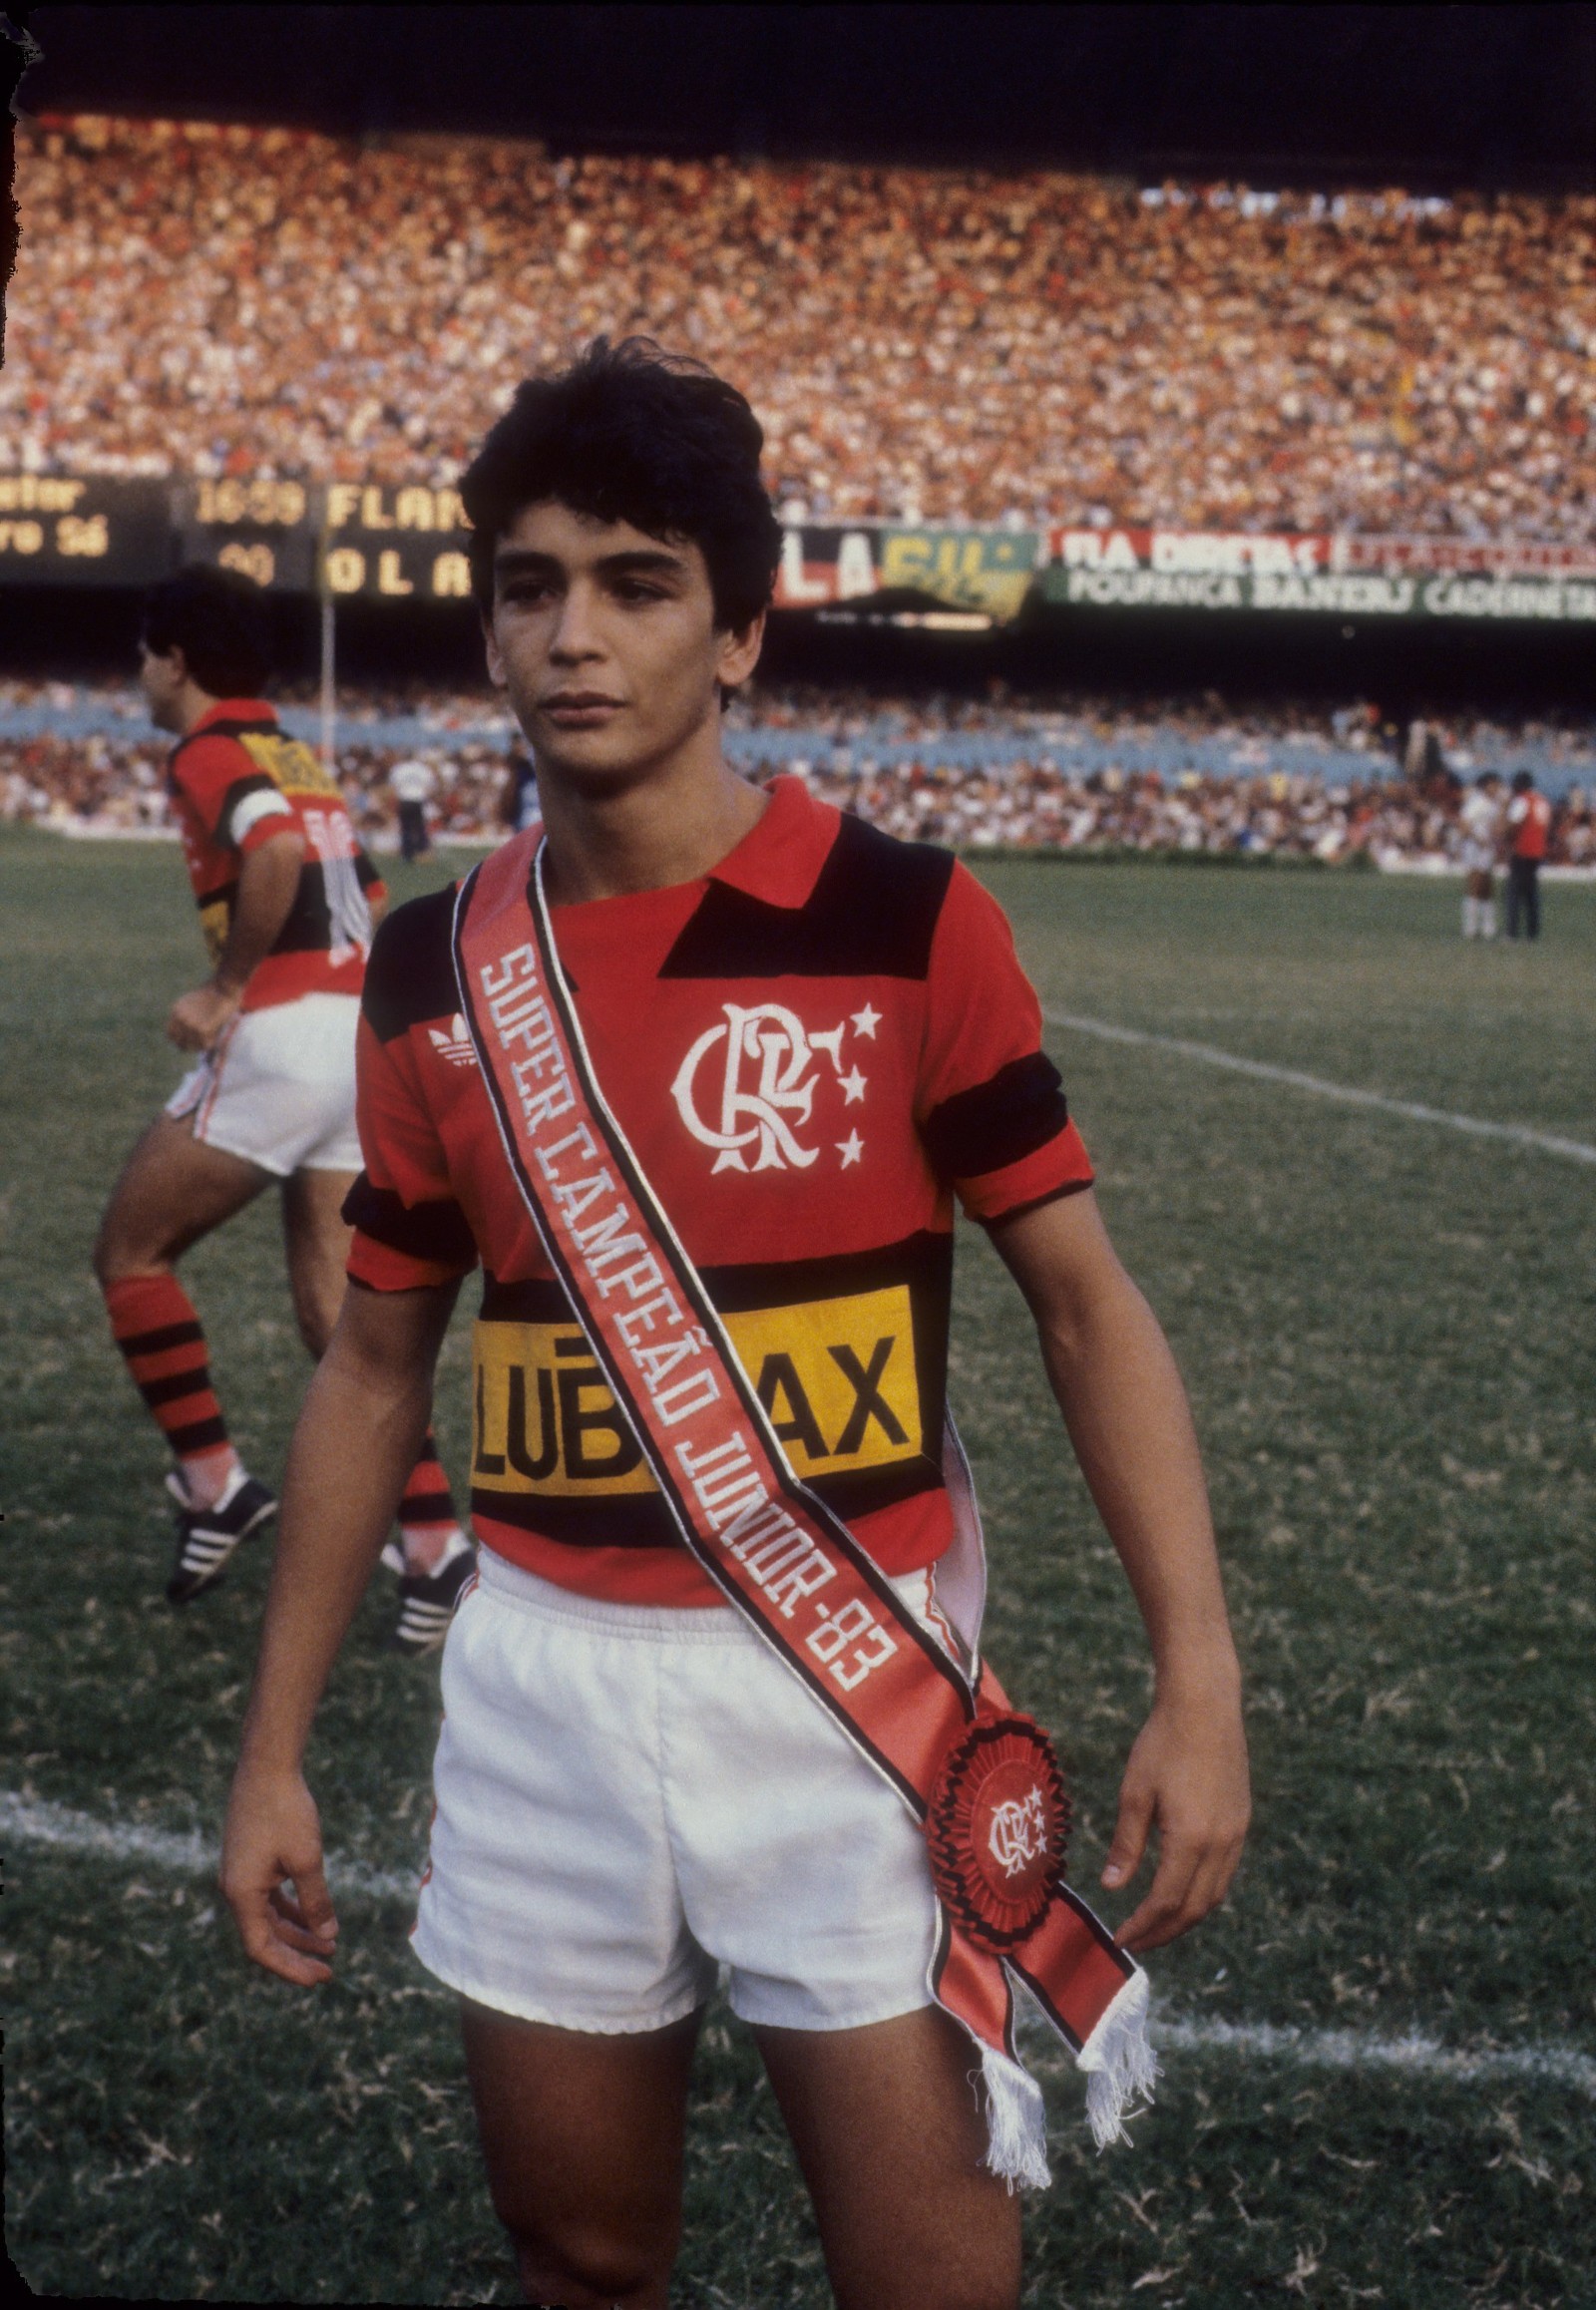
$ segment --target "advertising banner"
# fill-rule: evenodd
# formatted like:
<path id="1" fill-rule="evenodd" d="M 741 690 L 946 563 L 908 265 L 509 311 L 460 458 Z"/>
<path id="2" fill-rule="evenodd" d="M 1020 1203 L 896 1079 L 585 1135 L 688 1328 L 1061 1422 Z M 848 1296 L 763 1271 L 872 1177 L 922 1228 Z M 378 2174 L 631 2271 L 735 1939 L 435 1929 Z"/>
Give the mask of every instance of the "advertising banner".
<path id="1" fill-rule="evenodd" d="M 1289 535 L 1191 533 L 1148 529 L 1058 529 L 1050 532 L 1038 588 L 1042 599 L 1061 606 L 1243 610 L 1387 619 L 1416 615 L 1596 621 L 1596 551 L 1576 547 L 1493 545 L 1469 541 Z"/>
<path id="2" fill-rule="evenodd" d="M 173 493 L 180 563 L 213 564 L 237 570 L 264 587 L 300 592 L 314 590 L 319 493 L 296 481 L 227 478 L 178 486 Z"/>
<path id="3" fill-rule="evenodd" d="M 1151 528 L 1056 527 L 1045 531 L 863 524 L 785 528 L 775 597 L 777 609 L 896 617 L 901 622 L 985 629 L 1013 620 L 1030 600 L 1060 609 L 1245 611 L 1372 620 L 1419 618 L 1596 623 L 1596 548 L 1531 542 L 1493 543 L 1460 539 L 1192 532 Z M 145 585 L 186 560 L 237 569 L 263 586 L 290 592 L 426 601 L 469 600 L 468 525 L 458 490 L 417 481 L 400 487 L 353 480 L 316 485 L 244 475 L 188 482 L 0 474 L 0 582 Z"/>
<path id="4" fill-rule="evenodd" d="M 170 569 L 173 544 L 169 486 L 166 482 L 0 473 L 0 583 L 138 585 L 150 583 Z"/>
<path id="5" fill-rule="evenodd" d="M 362 482 L 315 486 L 240 478 L 201 482 L 179 492 L 184 558 L 240 570 L 261 584 L 298 592 L 318 591 L 322 578 L 334 596 L 441 599 L 470 597 L 470 573 L 464 546 L 468 526 L 457 490 L 418 484 L 396 488 Z"/>
<path id="6" fill-rule="evenodd" d="M 334 483 L 327 486 L 321 511 L 326 548 L 325 575 L 328 589 L 337 596 L 358 593 L 392 599 L 469 599 L 471 588 L 466 545 L 469 527 L 457 490 L 417 483 L 395 488 L 371 484 Z"/>
<path id="7" fill-rule="evenodd" d="M 846 529 L 804 527 L 786 529 L 775 599 L 776 608 L 825 607 L 881 594 L 912 596 L 952 609 L 979 613 L 991 623 L 1006 622 L 1017 614 L 1030 588 L 1042 542 L 1037 533 L 872 525 Z"/>

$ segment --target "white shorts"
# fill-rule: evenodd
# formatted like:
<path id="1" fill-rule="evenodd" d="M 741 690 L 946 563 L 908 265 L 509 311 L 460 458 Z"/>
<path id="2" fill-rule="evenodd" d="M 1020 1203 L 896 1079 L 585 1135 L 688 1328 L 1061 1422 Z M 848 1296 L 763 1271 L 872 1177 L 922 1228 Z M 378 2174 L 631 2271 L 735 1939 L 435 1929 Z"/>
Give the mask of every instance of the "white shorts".
<path id="1" fill-rule="evenodd" d="M 1496 859 L 1493 847 L 1488 844 L 1465 840 L 1460 847 L 1459 862 L 1465 873 L 1490 873 L 1495 869 Z"/>
<path id="2" fill-rule="evenodd" d="M 661 2029 L 702 2005 L 727 1967 L 732 2010 L 750 2023 L 816 2031 L 861 2027 L 928 2006 L 936 1911 L 925 1838 L 899 1799 L 734 1608 L 645 1609 L 578 1597 L 480 1550 L 480 1580 L 456 1612 L 442 1660 L 444 1719 L 435 1765 L 436 1814 L 412 1943 L 423 1965 L 446 1984 L 492 2010 L 579 2031 L 611 2034 Z M 926 1626 L 931 1579 L 922 1571 L 893 1584 Z"/>
<path id="3" fill-rule="evenodd" d="M 355 1123 L 355 1040 L 360 998 L 347 993 L 313 992 L 286 1003 L 236 1015 L 209 1053 L 186 1076 L 164 1111 L 178 1119 L 192 1114 L 194 1139 L 246 1159 L 275 1176 L 286 1177 L 301 1169 L 358 1173 L 362 1159 Z"/>

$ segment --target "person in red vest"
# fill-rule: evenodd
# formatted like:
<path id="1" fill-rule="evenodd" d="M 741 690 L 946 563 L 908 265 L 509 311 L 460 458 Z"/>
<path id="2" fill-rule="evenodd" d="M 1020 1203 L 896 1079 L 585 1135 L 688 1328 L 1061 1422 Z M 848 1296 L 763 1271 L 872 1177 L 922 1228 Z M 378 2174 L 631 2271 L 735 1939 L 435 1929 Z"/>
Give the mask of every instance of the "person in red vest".
<path id="1" fill-rule="evenodd" d="M 1538 939 L 1540 924 L 1538 873 L 1547 853 L 1552 816 L 1551 803 L 1535 790 L 1531 773 L 1521 769 L 1512 779 L 1512 796 L 1506 812 L 1506 831 L 1509 850 L 1506 931 L 1510 940 L 1518 938 L 1521 919 L 1527 938 Z"/>

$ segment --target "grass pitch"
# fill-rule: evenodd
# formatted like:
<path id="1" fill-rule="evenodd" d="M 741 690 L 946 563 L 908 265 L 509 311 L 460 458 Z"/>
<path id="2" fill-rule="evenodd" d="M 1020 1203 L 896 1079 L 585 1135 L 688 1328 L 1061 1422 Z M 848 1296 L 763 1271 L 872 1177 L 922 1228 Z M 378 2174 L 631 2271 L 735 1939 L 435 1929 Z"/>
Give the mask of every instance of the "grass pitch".
<path id="1" fill-rule="evenodd" d="M 1258 1826 L 1230 1909 L 1151 1966 L 1160 2010 L 1190 2026 L 1132 2151 L 1090 2152 L 1076 2081 L 1048 2062 L 1057 2182 L 1027 2213 L 1027 2302 L 1045 2310 L 1280 2302 L 1537 2310 L 1596 2303 L 1596 2111 L 1586 2070 L 1550 2059 L 1458 2078 L 1369 2058 L 1412 2031 L 1459 2052 L 1593 2053 L 1593 1471 L 1592 1174 L 1589 1168 L 1060 1031 L 1051 1036 L 1119 1247 L 1168 1328 L 1195 1398 L 1249 1685 Z M 438 2302 L 513 2300 L 513 2278 L 478 2171 L 451 2004 L 409 1958 L 405 1901 L 347 1897 L 338 1982 L 312 1999 L 246 1971 L 203 1873 L 40 1843 L 51 1804 L 135 1831 L 217 1829 L 267 1570 L 248 1550 L 218 1595 L 179 1617 L 160 1602 L 170 1549 L 159 1444 L 109 1341 L 86 1261 L 96 1217 L 126 1147 L 177 1075 L 160 1022 L 199 959 L 178 853 L 0 832 L 6 948 L 4 1323 L 8 1788 L 36 1826 L 10 1856 L 7 2235 L 31 2287 L 62 2297 Z M 990 869 L 1046 1003 L 1481 1117 L 1596 1138 L 1596 894 L 1552 889 L 1538 950 L 1461 946 L 1454 883 L 1034 864 Z M 1080 1805 L 1073 1876 L 1091 1891 L 1149 1679 L 1134 1608 L 1072 1468 L 1006 1279 L 978 1233 L 964 1231 L 953 1386 L 986 1504 L 995 1575 L 989 1646 L 1012 1694 L 1060 1732 Z M 757 2310 L 828 2300 L 802 2191 L 746 2037 L 716 2012 L 699 2055 L 678 2302 Z M 423 1847 L 437 1675 L 379 1654 L 391 1605 L 381 1585 L 350 1636 L 309 1762 L 330 1845 L 372 1868 L 411 1870 Z M 224 1405 L 251 1463 L 277 1472 L 304 1376 L 265 1201 L 187 1263 Z M 468 1433 L 463 1319 L 439 1378 L 441 1446 L 458 1478 Z M 1224 2024 L 1300 2030 L 1296 2057 L 1227 2047 Z M 1349 2031 L 1342 2069 L 1309 2058 Z"/>

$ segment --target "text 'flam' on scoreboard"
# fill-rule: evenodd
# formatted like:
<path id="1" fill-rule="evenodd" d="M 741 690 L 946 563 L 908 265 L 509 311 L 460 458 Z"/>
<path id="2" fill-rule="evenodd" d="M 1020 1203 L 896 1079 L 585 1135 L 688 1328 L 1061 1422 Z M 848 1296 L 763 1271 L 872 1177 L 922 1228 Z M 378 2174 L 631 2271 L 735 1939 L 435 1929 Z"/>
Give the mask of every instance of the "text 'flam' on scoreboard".
<path id="1" fill-rule="evenodd" d="M 1067 610 L 1257 611 L 1288 615 L 1596 622 L 1596 546 L 1435 538 L 1196 533 L 1152 527 L 1072 526 L 1026 529 L 857 523 L 784 528 L 774 606 L 830 619 L 883 621 L 976 632 L 1010 623 L 1028 604 Z M 347 480 L 321 484 L 245 475 L 191 481 L 0 473 L 0 583 L 146 586 L 187 561 L 229 567 L 280 592 L 425 602 L 470 600 L 469 524 L 457 488 Z"/>

